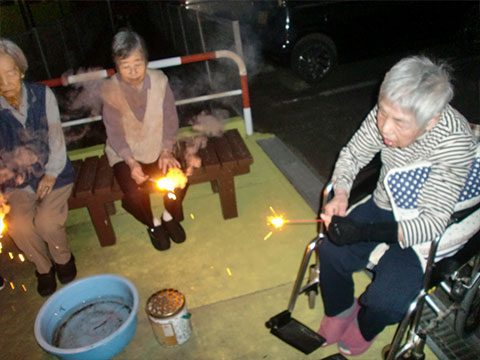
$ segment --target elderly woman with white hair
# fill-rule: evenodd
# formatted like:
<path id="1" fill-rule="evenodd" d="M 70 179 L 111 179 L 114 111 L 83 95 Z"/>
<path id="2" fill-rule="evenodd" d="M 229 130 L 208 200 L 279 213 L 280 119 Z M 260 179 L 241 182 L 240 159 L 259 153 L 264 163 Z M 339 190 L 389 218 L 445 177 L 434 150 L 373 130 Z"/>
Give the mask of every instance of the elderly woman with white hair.
<path id="1" fill-rule="evenodd" d="M 22 50 L 12 41 L 0 37 L 0 183 L 11 209 L 6 217 L 8 233 L 18 247 L 35 266 L 38 283 L 37 289 L 40 295 L 47 296 L 56 290 L 55 272 L 60 282 L 64 284 L 73 280 L 76 275 L 75 259 L 67 242 L 64 224 L 67 217 L 68 207 L 67 202 L 73 186 L 74 170 L 67 156 L 64 137 L 61 126 L 58 106 L 53 92 L 46 86 L 23 80 L 28 67 L 26 58 Z"/>
<path id="2" fill-rule="evenodd" d="M 400 322 L 409 305 L 421 288 L 423 279 L 423 268 L 418 255 L 412 247 L 418 244 L 432 241 L 445 230 L 465 182 L 475 155 L 475 142 L 468 123 L 464 117 L 449 104 L 453 96 L 453 91 L 446 65 L 436 64 L 424 57 L 409 57 L 401 60 L 387 72 L 380 89 L 377 103 L 348 143 L 341 151 L 333 173 L 334 197 L 325 207 L 321 216 L 328 229 L 328 238 L 320 245 L 320 284 L 325 313 L 318 332 L 326 339 L 326 346 L 337 342 L 340 352 L 346 355 L 358 355 L 366 351 L 379 333 L 388 325 Z M 431 165 L 430 172 L 417 198 L 418 216 L 409 220 L 395 221 L 383 180 L 389 170 L 418 162 L 427 160 Z M 381 156 L 381 171 L 375 190 L 366 201 L 354 207 L 347 213 L 348 201 L 353 182 L 360 169 L 369 163 L 378 152 Z M 378 254 L 374 263 L 372 282 L 359 298 L 355 300 L 352 273 L 366 267 L 374 254 Z"/>

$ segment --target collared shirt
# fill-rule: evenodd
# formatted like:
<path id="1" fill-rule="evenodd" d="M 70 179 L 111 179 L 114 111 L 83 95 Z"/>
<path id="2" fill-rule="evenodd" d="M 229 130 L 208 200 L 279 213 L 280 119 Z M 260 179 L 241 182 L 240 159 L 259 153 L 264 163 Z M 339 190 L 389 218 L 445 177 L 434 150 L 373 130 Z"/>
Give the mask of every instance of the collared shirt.
<path id="1" fill-rule="evenodd" d="M 64 169 L 67 157 L 63 131 L 61 126 L 60 115 L 57 101 L 53 92 L 49 87 L 46 87 L 45 96 L 46 97 L 45 102 L 48 127 L 48 133 L 49 153 L 48 160 L 45 166 L 45 173 L 52 176 L 57 177 L 62 171 Z M 0 96 L 0 108 L 9 110 L 20 123 L 25 127 L 27 118 L 28 106 L 27 92 L 25 86 L 22 81 L 22 99 L 18 110 L 11 106 L 3 96 Z"/>
<path id="2" fill-rule="evenodd" d="M 121 158 L 126 159 L 133 156 L 126 140 L 123 127 L 118 120 L 122 117 L 119 111 L 106 103 L 104 103 L 103 110 L 103 118 L 107 133 L 110 145 L 113 149 Z M 163 133 L 162 142 L 164 150 L 172 150 L 175 144 L 179 125 L 178 115 L 176 109 L 174 95 L 169 85 L 167 84 L 163 106 Z M 140 90 L 133 88 L 122 80 L 119 73 L 115 74 L 119 82 L 121 89 L 130 108 L 138 121 L 143 121 L 146 109 L 148 91 L 151 86 L 150 76 L 147 73 Z"/>

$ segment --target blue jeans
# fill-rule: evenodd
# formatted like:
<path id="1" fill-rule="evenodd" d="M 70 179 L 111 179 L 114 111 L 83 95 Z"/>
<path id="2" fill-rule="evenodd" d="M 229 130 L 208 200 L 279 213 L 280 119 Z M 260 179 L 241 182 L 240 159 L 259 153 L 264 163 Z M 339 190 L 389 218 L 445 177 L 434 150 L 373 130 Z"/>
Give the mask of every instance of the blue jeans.
<path id="1" fill-rule="evenodd" d="M 410 248 L 402 249 L 398 244 L 394 244 L 387 250 L 373 270 L 373 280 L 359 299 L 361 306 L 358 316 L 359 328 L 364 338 L 369 341 L 381 332 L 388 325 L 400 322 L 411 303 L 422 287 L 424 273 L 416 253 Z M 319 247 L 320 261 L 320 287 L 326 316 L 335 316 L 350 307 L 354 300 L 354 285 L 352 273 L 366 268 L 370 254 L 379 243 L 367 242 L 359 242 L 351 245 L 337 246 L 326 238 Z M 354 209 L 348 216 L 358 222 L 364 223 L 387 222 L 394 221 L 392 212 L 380 209 L 372 199 Z"/>

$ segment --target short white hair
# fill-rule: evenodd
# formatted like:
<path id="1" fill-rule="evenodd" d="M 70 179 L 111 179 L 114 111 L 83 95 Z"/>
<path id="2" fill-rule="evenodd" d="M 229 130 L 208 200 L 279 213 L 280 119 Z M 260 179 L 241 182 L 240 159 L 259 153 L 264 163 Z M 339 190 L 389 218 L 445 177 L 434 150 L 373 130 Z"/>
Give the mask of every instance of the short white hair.
<path id="1" fill-rule="evenodd" d="M 380 88 L 379 96 L 379 100 L 386 99 L 404 110 L 413 114 L 420 128 L 425 128 L 430 120 L 442 112 L 453 97 L 453 87 L 450 80 L 450 76 L 448 67 L 445 63 L 436 64 L 426 57 L 422 56 L 413 56 L 402 59 L 387 72 Z"/>
<path id="2" fill-rule="evenodd" d="M 21 73 L 25 74 L 28 68 L 28 62 L 24 53 L 20 47 L 12 41 L 5 38 L 0 38 L 0 55 L 7 55 L 11 57 Z"/>

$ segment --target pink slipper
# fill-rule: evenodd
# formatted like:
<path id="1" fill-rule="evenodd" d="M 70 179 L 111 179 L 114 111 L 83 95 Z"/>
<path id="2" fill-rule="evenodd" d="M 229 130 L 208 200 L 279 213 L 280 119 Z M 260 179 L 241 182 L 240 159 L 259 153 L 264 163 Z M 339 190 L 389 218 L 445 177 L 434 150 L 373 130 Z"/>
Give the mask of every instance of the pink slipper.
<path id="1" fill-rule="evenodd" d="M 321 325 L 317 333 L 326 339 L 326 342 L 321 346 L 324 347 L 338 342 L 348 327 L 355 319 L 360 308 L 360 306 L 357 299 L 355 299 L 355 307 L 351 314 L 344 318 L 333 317 L 329 317 L 325 315 L 322 320 Z"/>
<path id="2" fill-rule="evenodd" d="M 344 355 L 350 356 L 354 356 L 359 355 L 367 351 L 370 346 L 374 342 L 375 338 L 370 341 L 365 340 L 361 333 L 356 321 L 352 321 L 347 328 L 344 333 L 341 337 L 338 343 L 338 348 L 340 352 Z"/>

